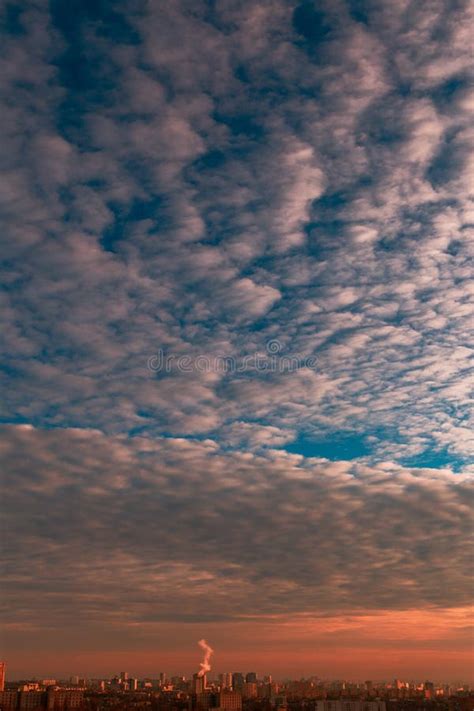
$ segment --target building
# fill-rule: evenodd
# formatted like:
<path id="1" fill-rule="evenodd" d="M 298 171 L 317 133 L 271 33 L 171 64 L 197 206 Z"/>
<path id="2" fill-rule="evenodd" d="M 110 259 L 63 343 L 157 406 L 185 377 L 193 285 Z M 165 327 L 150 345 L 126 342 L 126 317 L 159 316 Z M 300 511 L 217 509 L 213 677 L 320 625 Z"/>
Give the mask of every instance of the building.
<path id="1" fill-rule="evenodd" d="M 12 711 L 17 709 L 18 701 L 18 694 L 17 690 L 8 691 L 0 691 L 0 708 L 4 711 Z"/>
<path id="2" fill-rule="evenodd" d="M 200 711 L 208 711 L 211 709 L 215 710 L 218 704 L 218 699 L 216 694 L 208 690 L 193 696 L 191 702 L 191 708 Z"/>
<path id="3" fill-rule="evenodd" d="M 84 691 L 77 689 L 61 689 L 56 687 L 55 689 L 51 688 L 46 691 L 38 690 L 23 690 L 25 689 L 6 691 L 0 692 L 0 707 L 1 711 L 71 711 L 82 708 L 83 702 Z"/>
<path id="4" fill-rule="evenodd" d="M 245 683 L 243 674 L 240 672 L 234 672 L 232 675 L 232 689 L 235 691 L 242 692 Z"/>
<path id="5" fill-rule="evenodd" d="M 242 696 L 240 692 L 233 690 L 224 689 L 220 692 L 218 701 L 220 709 L 224 711 L 241 711 L 242 707 Z"/>
<path id="6" fill-rule="evenodd" d="M 52 689 L 47 691 L 46 709 L 49 711 L 68 711 L 72 709 L 77 709 L 81 707 L 83 702 L 84 691 L 77 689 Z"/>
<path id="7" fill-rule="evenodd" d="M 220 688 L 221 690 L 226 689 L 232 689 L 232 673 L 226 672 L 228 673 L 223 673 L 219 674 L 219 682 Z"/>
<path id="8" fill-rule="evenodd" d="M 193 690 L 192 688 L 193 694 L 199 695 L 203 693 L 207 687 L 207 678 L 205 674 L 201 675 L 198 673 L 193 674 Z"/>
<path id="9" fill-rule="evenodd" d="M 287 699 L 286 696 L 276 696 L 273 702 L 274 708 L 278 711 L 287 711 L 288 707 Z"/>
<path id="10" fill-rule="evenodd" d="M 5 662 L 0 662 L 0 692 L 4 691 L 5 684 L 6 664 Z"/>
<path id="11" fill-rule="evenodd" d="M 246 683 L 257 683 L 257 676 L 256 672 L 248 672 L 246 675 L 245 679 Z"/>
<path id="12" fill-rule="evenodd" d="M 21 711 L 34 711 L 44 709 L 44 701 L 45 693 L 41 691 L 19 691 L 19 698 L 18 709 Z"/>
<path id="13" fill-rule="evenodd" d="M 247 699 L 256 698 L 258 693 L 257 690 L 257 683 L 255 682 L 248 682 L 246 681 L 244 685 L 242 693 L 243 697 Z"/>
<path id="14" fill-rule="evenodd" d="M 270 682 L 257 686 L 257 692 L 258 698 L 264 698 L 274 700 L 279 690 L 279 686 L 274 682 Z"/>
<path id="15" fill-rule="evenodd" d="M 315 704 L 314 711 L 386 711 L 386 706 L 384 701 L 356 701 L 342 699 L 338 700 L 318 700 Z"/>

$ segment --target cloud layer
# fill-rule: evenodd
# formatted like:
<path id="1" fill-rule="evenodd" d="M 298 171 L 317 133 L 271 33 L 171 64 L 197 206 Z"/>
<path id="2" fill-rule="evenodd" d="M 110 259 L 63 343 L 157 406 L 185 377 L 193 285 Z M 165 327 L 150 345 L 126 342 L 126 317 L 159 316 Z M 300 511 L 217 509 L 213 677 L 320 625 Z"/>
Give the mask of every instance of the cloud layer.
<path id="1" fill-rule="evenodd" d="M 64 426 L 93 426 L 108 432 L 214 433 L 234 422 L 294 429 L 318 439 L 340 430 L 365 436 L 379 456 L 412 457 L 435 450 L 454 461 L 472 456 L 472 323 L 473 311 L 471 213 L 468 191 L 470 126 L 468 5 L 437 2 L 421 8 L 413 4 L 307 3 L 294 7 L 284 2 L 234 3 L 175 3 L 168 8 L 134 2 L 91 6 L 77 3 L 77 22 L 72 24 L 62 2 L 6 7 L 5 57 L 2 70 L 6 127 L 3 199 L 7 229 L 7 290 L 4 297 L 6 379 L 5 420 Z M 239 356 L 263 351 L 267 340 L 278 336 L 287 355 L 318 356 L 318 373 L 284 378 L 226 378 L 197 374 L 157 378 L 146 369 L 147 359 L 161 347 L 177 355 Z"/>
<path id="2" fill-rule="evenodd" d="M 446 470 L 408 469 L 389 463 L 377 466 L 305 458 L 270 449 L 264 456 L 243 452 L 223 452 L 214 441 L 113 437 L 87 430 L 43 431 L 24 426 L 7 428 L 2 433 L 2 465 L 10 472 L 6 479 L 4 504 L 8 534 L 7 590 L 18 609 L 18 622 L 61 627 L 73 613 L 77 621 L 124 626 L 155 621 L 244 620 L 254 616 L 372 610 L 459 607 L 467 605 L 470 597 L 469 539 L 471 478 Z M 22 580 L 34 579 L 34 588 L 17 589 Z"/>

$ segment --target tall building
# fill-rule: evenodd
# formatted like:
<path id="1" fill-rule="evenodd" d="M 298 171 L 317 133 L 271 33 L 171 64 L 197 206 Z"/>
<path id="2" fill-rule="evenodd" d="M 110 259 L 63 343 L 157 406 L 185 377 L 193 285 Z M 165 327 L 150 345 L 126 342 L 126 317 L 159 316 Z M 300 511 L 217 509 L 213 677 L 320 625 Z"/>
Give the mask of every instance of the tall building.
<path id="1" fill-rule="evenodd" d="M 196 672 L 193 676 L 193 694 L 200 694 L 204 693 L 204 692 L 207 687 L 207 679 L 206 674 L 200 675 Z"/>
<path id="2" fill-rule="evenodd" d="M 226 672 L 228 673 L 223 673 L 219 674 L 219 683 L 221 690 L 226 689 L 232 689 L 232 673 Z"/>
<path id="3" fill-rule="evenodd" d="M 234 691 L 242 692 L 244 685 L 244 677 L 242 673 L 240 672 L 234 672 L 232 675 L 232 687 Z"/>
<path id="4" fill-rule="evenodd" d="M 257 698 L 257 683 L 253 682 L 245 682 L 242 693 L 243 697 L 247 699 L 252 698 Z"/>
<path id="5" fill-rule="evenodd" d="M 246 674 L 245 681 L 248 683 L 256 683 L 257 681 L 257 676 L 256 672 L 249 672 Z"/>
<path id="6" fill-rule="evenodd" d="M 5 682 L 6 664 L 5 662 L 0 662 L 0 691 L 4 691 Z"/>
<path id="7" fill-rule="evenodd" d="M 218 701 L 216 694 L 208 690 L 197 694 L 196 694 L 191 697 L 191 701 L 190 708 L 196 711 L 208 711 L 216 709 Z"/>
<path id="8" fill-rule="evenodd" d="M 219 697 L 219 709 L 226 711 L 241 711 L 242 707 L 242 696 L 239 692 L 226 689 L 220 692 Z"/>

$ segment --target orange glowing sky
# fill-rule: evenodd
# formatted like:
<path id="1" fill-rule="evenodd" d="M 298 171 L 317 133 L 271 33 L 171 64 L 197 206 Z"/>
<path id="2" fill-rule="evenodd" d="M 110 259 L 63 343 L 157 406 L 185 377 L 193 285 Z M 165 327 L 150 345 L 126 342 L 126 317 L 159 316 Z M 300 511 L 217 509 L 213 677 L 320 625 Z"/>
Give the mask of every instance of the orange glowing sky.
<path id="1" fill-rule="evenodd" d="M 59 643 L 67 648 L 59 653 L 42 651 L 40 635 L 31 648 L 14 648 L 19 630 L 11 630 L 12 645 L 8 652 L 9 674 L 18 677 L 28 672 L 45 677 L 59 675 L 111 676 L 123 668 L 135 676 L 155 675 L 162 670 L 170 674 L 189 674 L 197 670 L 200 657 L 195 643 L 204 633 L 215 650 L 212 662 L 213 672 L 243 670 L 255 670 L 261 675 L 270 673 L 277 677 L 311 675 L 315 674 L 325 678 L 343 678 L 355 680 L 404 678 L 408 680 L 428 678 L 443 681 L 472 681 L 472 609 L 464 608 L 424 611 L 369 612 L 359 615 L 342 615 L 317 618 L 306 615 L 286 619 L 276 618 L 229 623 L 183 624 L 148 624 L 130 644 L 128 649 L 107 648 L 98 637 L 90 649 L 72 633 Z M 78 650 L 70 652 L 75 643 Z"/>

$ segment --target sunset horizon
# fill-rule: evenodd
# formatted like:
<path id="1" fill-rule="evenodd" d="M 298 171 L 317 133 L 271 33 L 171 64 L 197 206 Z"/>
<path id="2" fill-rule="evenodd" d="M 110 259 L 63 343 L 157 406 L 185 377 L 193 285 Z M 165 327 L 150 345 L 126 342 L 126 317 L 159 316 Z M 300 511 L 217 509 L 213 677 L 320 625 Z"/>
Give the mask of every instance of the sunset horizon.
<path id="1" fill-rule="evenodd" d="M 211 653 L 206 659 L 206 666 L 202 663 L 203 653 L 196 652 L 196 640 L 189 639 L 189 650 L 172 643 L 170 649 L 161 654 L 150 648 L 147 652 L 138 652 L 130 649 L 96 652 L 75 652 L 68 666 L 42 655 L 41 665 L 35 670 L 29 668 L 25 671 L 5 664 L 5 671 L 11 679 L 71 679 L 76 676 L 85 680 L 115 677 L 118 669 L 127 668 L 127 676 L 147 679 L 157 678 L 161 675 L 168 679 L 184 674 L 186 678 L 201 675 L 210 680 L 218 680 L 225 670 L 246 669 L 258 669 L 255 673 L 260 681 L 268 678 L 278 681 L 293 679 L 318 679 L 327 683 L 342 680 L 347 683 L 366 683 L 367 677 L 375 684 L 391 684 L 393 680 L 403 679 L 405 683 L 422 683 L 426 679 L 432 679 L 435 683 L 472 684 L 472 665 L 468 664 L 463 675 L 462 668 L 462 655 L 453 650 L 442 659 L 435 662 L 433 652 L 422 648 L 411 653 L 396 647 L 383 650 L 384 662 L 374 665 L 374 654 L 380 654 L 382 649 L 366 651 L 345 645 L 343 653 L 335 644 L 331 651 L 308 652 L 304 647 L 295 653 L 295 640 L 286 647 L 283 640 L 273 641 L 264 654 L 264 661 L 255 644 L 249 643 L 249 649 L 245 649 L 239 644 L 239 651 L 214 649 L 203 639 Z M 271 650 L 277 644 L 276 658 L 272 659 Z M 355 655 L 358 661 L 354 666 Z M 215 637 L 219 633 L 214 629 Z"/>
<path id="2" fill-rule="evenodd" d="M 77 631 L 72 625 L 75 635 L 65 643 L 72 651 L 46 653 L 41 645 L 27 653 L 22 649 L 16 653 L 12 648 L 8 664 L 8 675 L 13 679 L 46 678 L 68 678 L 75 675 L 86 678 L 114 677 L 118 669 L 126 668 L 140 678 L 155 677 L 160 670 L 171 676 L 183 673 L 189 676 L 198 671 L 200 654 L 197 650 L 197 640 L 205 633 L 213 645 L 212 667 L 209 677 L 215 678 L 226 669 L 248 668 L 257 669 L 261 677 L 269 674 L 278 679 L 316 676 L 326 679 L 343 679 L 350 682 L 360 682 L 370 678 L 379 682 L 402 678 L 408 681 L 430 679 L 441 682 L 474 683 L 472 659 L 472 636 L 469 628 L 472 610 L 469 606 L 465 608 L 429 611 L 420 614 L 417 610 L 392 612 L 367 611 L 354 615 L 324 615 L 319 618 L 301 614 L 299 619 L 262 619 L 223 624 L 219 622 L 169 623 L 155 625 L 140 645 L 144 650 L 137 650 L 137 640 L 124 649 L 87 649 L 77 638 Z M 466 632 L 463 648 L 459 643 L 459 631 L 465 628 Z M 356 646 L 352 641 L 355 630 L 360 636 Z M 162 636 L 166 641 L 164 650 L 157 642 Z M 30 654 L 33 661 L 28 663 Z"/>

